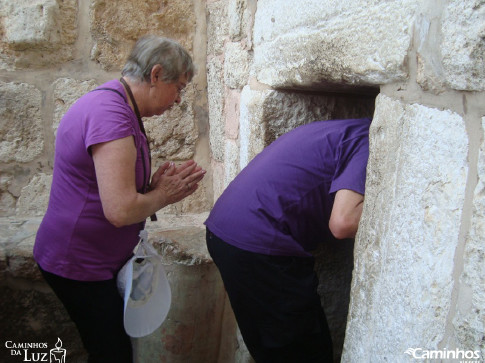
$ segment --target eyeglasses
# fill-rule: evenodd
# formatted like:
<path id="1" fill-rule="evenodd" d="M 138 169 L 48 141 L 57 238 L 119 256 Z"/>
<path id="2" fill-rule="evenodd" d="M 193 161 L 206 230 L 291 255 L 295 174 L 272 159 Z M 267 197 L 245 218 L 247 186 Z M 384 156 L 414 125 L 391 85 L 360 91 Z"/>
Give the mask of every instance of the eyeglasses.
<path id="1" fill-rule="evenodd" d="M 186 84 L 177 84 L 177 87 L 176 85 L 178 96 L 180 97 L 184 96 L 184 95 L 186 91 Z"/>

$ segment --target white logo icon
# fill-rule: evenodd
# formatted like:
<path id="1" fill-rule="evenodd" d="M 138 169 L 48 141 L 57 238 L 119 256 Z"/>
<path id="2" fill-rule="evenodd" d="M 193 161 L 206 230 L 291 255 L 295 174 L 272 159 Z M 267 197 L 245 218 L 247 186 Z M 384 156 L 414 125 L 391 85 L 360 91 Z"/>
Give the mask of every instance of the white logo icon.
<path id="1" fill-rule="evenodd" d="M 416 351 L 421 349 L 417 348 L 408 348 L 404 353 L 409 355 L 413 357 L 414 358 L 419 359 L 416 355 Z"/>
<path id="2" fill-rule="evenodd" d="M 53 363 L 65 363 L 66 353 L 66 349 L 62 348 L 62 342 L 59 337 L 54 349 L 53 347 L 50 351 L 50 362 Z"/>

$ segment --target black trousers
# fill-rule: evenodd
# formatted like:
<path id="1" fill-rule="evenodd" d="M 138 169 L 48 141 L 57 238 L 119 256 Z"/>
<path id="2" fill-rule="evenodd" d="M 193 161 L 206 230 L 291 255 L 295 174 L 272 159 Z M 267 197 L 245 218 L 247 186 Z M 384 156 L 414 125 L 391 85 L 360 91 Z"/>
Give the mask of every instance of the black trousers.
<path id="1" fill-rule="evenodd" d="M 115 279 L 103 281 L 80 281 L 68 279 L 45 271 L 39 267 L 44 278 L 64 305 L 69 315 L 76 325 L 81 337 L 84 346 L 89 355 L 89 363 L 107 362 L 118 363 L 131 363 L 133 359 L 131 340 L 124 330 L 123 319 L 123 300 L 118 292 Z"/>
<path id="2" fill-rule="evenodd" d="M 292 363 L 333 362 L 332 343 L 325 315 L 317 292 L 318 280 L 314 270 L 314 257 L 272 256 L 245 251 L 228 244 L 207 230 L 206 239 L 209 252 L 219 270 L 244 341 L 256 363 Z"/>

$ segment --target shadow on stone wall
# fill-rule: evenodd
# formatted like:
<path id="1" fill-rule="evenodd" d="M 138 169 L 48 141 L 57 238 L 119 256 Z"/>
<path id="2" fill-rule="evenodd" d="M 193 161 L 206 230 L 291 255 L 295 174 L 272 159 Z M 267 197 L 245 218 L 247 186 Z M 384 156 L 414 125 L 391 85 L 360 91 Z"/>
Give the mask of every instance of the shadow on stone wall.
<path id="1" fill-rule="evenodd" d="M 318 291 L 320 295 L 329 326 L 333 342 L 334 354 L 334 362 L 340 362 L 344 340 L 350 299 L 350 294 L 353 266 L 353 255 L 354 239 L 348 239 L 346 240 L 339 240 L 329 243 L 322 244 L 314 254 L 316 258 L 316 264 L 315 268 L 319 281 Z"/>

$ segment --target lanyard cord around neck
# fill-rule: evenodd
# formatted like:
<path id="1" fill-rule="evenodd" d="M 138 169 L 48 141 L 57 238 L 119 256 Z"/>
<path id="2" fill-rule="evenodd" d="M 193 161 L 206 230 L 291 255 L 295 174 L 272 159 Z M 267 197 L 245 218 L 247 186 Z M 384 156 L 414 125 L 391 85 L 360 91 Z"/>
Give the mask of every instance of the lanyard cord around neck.
<path id="1" fill-rule="evenodd" d="M 151 175 L 151 155 L 149 142 L 146 133 L 140 114 L 138 107 L 130 87 L 126 81 L 121 76 L 120 81 L 124 86 L 131 101 L 138 121 L 139 125 L 141 131 L 145 137 L 147 145 L 149 159 L 150 173 Z M 142 156 L 142 160 L 144 171 L 144 175 L 143 192 L 145 193 L 147 190 L 146 171 L 145 160 L 143 150 L 141 147 Z M 152 221 L 158 220 L 155 213 L 150 217 Z"/>

